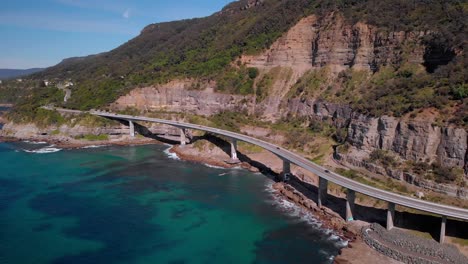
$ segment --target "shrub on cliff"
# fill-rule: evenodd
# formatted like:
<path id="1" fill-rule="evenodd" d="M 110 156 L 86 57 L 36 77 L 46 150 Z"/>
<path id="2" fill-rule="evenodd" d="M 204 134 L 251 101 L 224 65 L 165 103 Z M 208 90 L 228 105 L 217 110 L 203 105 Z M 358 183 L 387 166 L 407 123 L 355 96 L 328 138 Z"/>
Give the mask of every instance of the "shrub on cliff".
<path id="1" fill-rule="evenodd" d="M 380 164 L 385 167 L 395 167 L 399 165 L 398 161 L 386 151 L 378 149 L 377 149 L 373 151 L 372 151 L 369 158 L 369 161 Z"/>

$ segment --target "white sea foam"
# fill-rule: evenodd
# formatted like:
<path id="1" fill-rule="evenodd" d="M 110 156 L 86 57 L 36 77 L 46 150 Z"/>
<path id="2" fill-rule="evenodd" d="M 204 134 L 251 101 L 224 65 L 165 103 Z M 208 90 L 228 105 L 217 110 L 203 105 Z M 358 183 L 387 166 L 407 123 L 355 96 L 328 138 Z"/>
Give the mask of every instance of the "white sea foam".
<path id="1" fill-rule="evenodd" d="M 29 153 L 44 154 L 53 153 L 63 150 L 59 148 L 55 148 L 51 146 L 47 146 L 49 147 L 46 147 L 34 150 L 30 150 L 22 149 L 26 152 Z"/>
<path id="2" fill-rule="evenodd" d="M 225 168 L 218 166 L 211 165 L 206 163 L 204 163 L 202 164 L 210 168 L 219 169 L 225 169 Z"/>
<path id="3" fill-rule="evenodd" d="M 321 228 L 322 224 L 318 219 L 314 217 L 312 213 L 306 210 L 292 202 L 288 201 L 288 200 L 281 196 L 276 194 L 276 192 L 273 187 L 273 183 L 269 183 L 266 187 L 266 191 L 271 194 L 272 198 L 273 204 L 280 207 L 290 215 L 294 217 L 297 217 L 299 221 L 303 221 L 317 228 Z M 327 236 L 329 240 L 339 247 L 345 247 L 349 244 L 347 240 L 343 239 L 339 236 L 331 229 L 326 229 L 322 228 L 321 231 Z"/>
<path id="4" fill-rule="evenodd" d="M 82 147 L 82 149 L 88 149 L 97 148 L 104 147 L 107 145 L 90 145 Z"/>
<path id="5" fill-rule="evenodd" d="M 165 154 L 170 158 L 176 160 L 180 160 L 180 158 L 176 155 L 178 154 L 170 152 L 170 150 L 172 146 L 170 147 L 165 150 L 164 151 Z"/>
<path id="6" fill-rule="evenodd" d="M 341 239 L 334 244 L 337 245 L 339 247 L 340 247 L 344 248 L 348 246 L 349 241 L 344 239 L 339 238 Z"/>
<path id="7" fill-rule="evenodd" d="M 22 142 L 30 144 L 38 144 L 36 145 L 43 144 L 47 144 L 47 142 L 39 141 L 34 141 L 24 140 L 26 141 L 22 141 Z"/>
<path id="8" fill-rule="evenodd" d="M 319 252 L 321 254 L 328 258 L 329 262 L 325 262 L 328 263 L 333 263 L 334 257 L 334 256 L 325 251 L 326 250 L 320 249 Z"/>

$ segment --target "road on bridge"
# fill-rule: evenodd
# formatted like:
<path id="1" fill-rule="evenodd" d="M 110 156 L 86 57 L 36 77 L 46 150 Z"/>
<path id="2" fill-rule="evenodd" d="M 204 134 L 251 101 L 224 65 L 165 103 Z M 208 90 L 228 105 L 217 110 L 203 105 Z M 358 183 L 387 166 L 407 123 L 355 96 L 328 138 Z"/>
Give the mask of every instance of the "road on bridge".
<path id="1" fill-rule="evenodd" d="M 313 173 L 320 177 L 351 190 L 385 201 L 396 204 L 419 210 L 443 216 L 457 218 L 457 219 L 468 220 L 468 210 L 466 209 L 440 204 L 430 202 L 405 196 L 380 189 L 354 181 L 350 179 L 328 170 L 310 161 L 299 155 L 271 143 L 238 133 L 205 126 L 198 125 L 176 121 L 154 118 L 116 114 L 112 113 L 95 111 L 90 111 L 91 114 L 103 117 L 133 121 L 151 122 L 169 125 L 184 129 L 191 129 L 200 130 L 224 136 L 259 146 L 275 154 L 282 159 L 288 161 Z"/>

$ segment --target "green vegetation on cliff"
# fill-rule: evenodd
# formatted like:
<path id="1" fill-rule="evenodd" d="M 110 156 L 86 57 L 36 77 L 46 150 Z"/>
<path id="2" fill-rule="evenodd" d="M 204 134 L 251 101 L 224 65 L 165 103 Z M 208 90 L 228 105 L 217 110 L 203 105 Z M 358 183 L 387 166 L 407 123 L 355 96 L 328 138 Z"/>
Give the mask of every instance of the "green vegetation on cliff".
<path id="1" fill-rule="evenodd" d="M 201 80 L 217 80 L 218 90 L 225 93 L 246 94 L 256 94 L 258 103 L 268 95 L 274 75 L 263 75 L 254 80 L 258 73 L 254 70 L 233 63 L 241 54 L 255 54 L 267 48 L 280 36 L 302 18 L 310 14 L 316 14 L 320 17 L 335 12 L 340 12 L 349 23 L 363 22 L 376 26 L 382 32 L 428 33 L 420 41 L 425 45 L 424 64 L 425 70 L 421 72 L 405 66 L 405 49 L 393 51 L 402 53 L 402 59 L 374 69 L 376 73 L 369 81 L 353 72 L 344 73 L 339 77 L 345 91 L 329 90 L 329 96 L 335 96 L 341 103 L 347 103 L 360 112 L 375 115 L 389 114 L 398 116 L 425 107 L 434 107 L 442 109 L 446 106 L 452 106 L 459 110 L 451 114 L 452 122 L 461 125 L 467 124 L 467 58 L 465 54 L 467 26 L 467 4 L 461 1 L 423 0 L 378 0 L 274 0 L 254 1 L 255 5 L 247 8 L 247 0 L 232 2 L 221 11 L 209 17 L 148 25 L 138 36 L 112 51 L 82 58 L 72 58 L 31 77 L 37 82 L 46 79 L 71 80 L 76 84 L 72 89 L 72 97 L 65 106 L 70 108 L 87 109 L 102 107 L 114 101 L 118 97 L 139 86 L 166 82 L 175 78 L 195 78 Z M 288 97 L 312 98 L 318 89 L 322 89 L 323 76 L 310 73 L 294 86 Z M 36 117 L 32 108 L 38 106 L 37 97 L 25 95 L 16 112 L 26 116 L 23 120 L 31 120 Z M 54 92 L 50 92 L 45 103 L 59 103 Z M 17 91 L 8 89 L 0 97 L 12 99 Z M 254 87 L 255 80 L 258 85 Z"/>

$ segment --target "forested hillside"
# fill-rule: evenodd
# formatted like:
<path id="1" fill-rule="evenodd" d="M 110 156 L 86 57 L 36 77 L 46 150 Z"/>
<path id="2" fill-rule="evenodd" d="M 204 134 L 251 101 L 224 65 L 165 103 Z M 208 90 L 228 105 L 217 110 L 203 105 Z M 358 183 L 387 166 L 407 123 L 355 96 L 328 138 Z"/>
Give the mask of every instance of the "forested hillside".
<path id="1" fill-rule="evenodd" d="M 200 80 L 214 80 L 218 82 L 218 90 L 226 93 L 255 94 L 253 79 L 258 75 L 255 69 L 249 69 L 233 63 L 241 54 L 256 54 L 264 50 L 302 18 L 311 14 L 323 17 L 331 13 L 341 13 L 350 24 L 361 22 L 375 26 L 382 32 L 424 32 L 421 42 L 425 46 L 424 61 L 426 72 L 420 73 L 406 67 L 404 58 L 391 63 L 384 78 L 370 84 L 361 85 L 352 78 L 352 73 L 342 73 L 337 80 L 346 92 L 347 83 L 353 81 L 355 86 L 365 87 L 365 96 L 356 100 L 350 97 L 342 100 L 361 112 L 376 115 L 386 114 L 401 115 L 418 108 L 431 107 L 440 108 L 448 104 L 461 104 L 459 116 L 453 121 L 462 126 L 468 121 L 463 116 L 466 109 L 467 86 L 466 23 L 468 3 L 461 1 L 423 0 L 384 0 L 380 1 L 366 0 L 359 1 L 353 0 L 245 0 L 235 2 L 209 17 L 148 25 L 140 35 L 112 51 L 82 58 L 72 58 L 32 76 L 33 81 L 37 81 L 37 87 L 43 79 L 70 80 L 74 82 L 73 95 L 66 106 L 71 108 L 86 109 L 101 107 L 112 102 L 135 87 L 167 82 L 176 78 L 194 78 Z M 33 96 L 19 104 L 18 111 L 24 114 L 34 108 L 38 101 Z M 56 98 L 54 91 L 49 98 L 41 92 L 41 96 L 52 103 L 61 104 L 51 99 Z M 430 87 L 429 93 L 421 95 L 421 91 Z M 374 74 L 379 74 L 380 70 L 377 66 Z M 370 100 L 376 104 L 367 104 Z"/>

